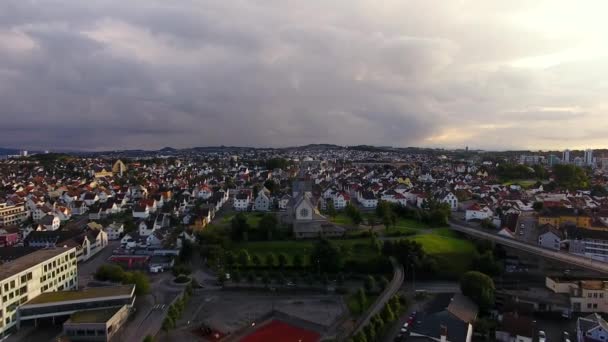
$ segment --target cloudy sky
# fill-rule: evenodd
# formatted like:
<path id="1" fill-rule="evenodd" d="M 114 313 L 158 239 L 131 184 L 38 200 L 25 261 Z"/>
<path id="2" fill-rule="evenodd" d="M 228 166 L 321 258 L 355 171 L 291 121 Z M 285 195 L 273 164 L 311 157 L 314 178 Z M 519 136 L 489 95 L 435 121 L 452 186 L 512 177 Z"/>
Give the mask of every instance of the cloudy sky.
<path id="1" fill-rule="evenodd" d="M 608 147 L 608 1 L 530 0 L 491 1 L 487 0 L 214 0 L 106 0 L 4 0 L 0 2 L 0 147 L 102 150 L 124 148 L 148 148 L 220 145 L 284 146 L 319 143 L 487 148 L 491 149 Z"/>

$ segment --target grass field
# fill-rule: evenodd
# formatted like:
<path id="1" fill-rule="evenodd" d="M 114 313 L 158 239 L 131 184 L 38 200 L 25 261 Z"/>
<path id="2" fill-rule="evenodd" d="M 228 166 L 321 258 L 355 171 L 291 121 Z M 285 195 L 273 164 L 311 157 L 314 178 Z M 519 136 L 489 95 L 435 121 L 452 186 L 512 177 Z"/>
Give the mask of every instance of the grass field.
<path id="1" fill-rule="evenodd" d="M 419 222 L 413 219 L 407 219 L 402 218 L 398 219 L 395 225 L 395 228 L 402 228 L 421 229 L 427 229 L 431 227 L 425 223 Z"/>
<path id="2" fill-rule="evenodd" d="M 264 214 L 265 213 L 251 212 L 243 212 L 243 214 L 247 216 L 247 221 L 250 227 L 257 227 Z M 235 214 L 228 215 L 224 217 L 220 220 L 220 224 L 223 226 L 230 226 L 232 220 L 237 213 L 233 213 Z"/>
<path id="3" fill-rule="evenodd" d="M 435 258 L 439 267 L 439 271 L 447 277 L 457 277 L 463 273 L 470 269 L 471 262 L 477 254 L 474 244 L 470 241 L 459 238 L 456 233 L 446 228 L 444 229 L 438 229 L 429 234 L 423 234 L 408 238 L 419 243 L 420 243 L 427 254 Z"/>

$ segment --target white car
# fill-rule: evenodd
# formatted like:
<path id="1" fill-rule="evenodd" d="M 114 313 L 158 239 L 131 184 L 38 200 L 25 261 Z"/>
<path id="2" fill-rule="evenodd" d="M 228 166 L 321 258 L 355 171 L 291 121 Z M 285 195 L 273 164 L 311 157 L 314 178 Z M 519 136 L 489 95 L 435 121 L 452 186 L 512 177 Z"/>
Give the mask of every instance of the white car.
<path id="1" fill-rule="evenodd" d="M 409 323 L 405 322 L 400 331 L 401 333 L 405 333 L 407 332 L 409 327 Z"/>
<path id="2" fill-rule="evenodd" d="M 541 331 L 538 332 L 538 341 L 541 342 L 546 342 L 546 336 L 545 332 L 541 330 Z"/>

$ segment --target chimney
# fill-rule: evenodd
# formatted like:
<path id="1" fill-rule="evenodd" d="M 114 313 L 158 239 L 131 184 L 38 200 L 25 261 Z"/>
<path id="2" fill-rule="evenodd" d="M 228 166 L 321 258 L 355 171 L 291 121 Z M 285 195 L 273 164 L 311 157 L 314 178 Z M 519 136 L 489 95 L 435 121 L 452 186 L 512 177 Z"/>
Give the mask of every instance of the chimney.
<path id="1" fill-rule="evenodd" d="M 443 325 L 440 325 L 440 341 L 443 342 L 447 342 L 447 326 Z"/>

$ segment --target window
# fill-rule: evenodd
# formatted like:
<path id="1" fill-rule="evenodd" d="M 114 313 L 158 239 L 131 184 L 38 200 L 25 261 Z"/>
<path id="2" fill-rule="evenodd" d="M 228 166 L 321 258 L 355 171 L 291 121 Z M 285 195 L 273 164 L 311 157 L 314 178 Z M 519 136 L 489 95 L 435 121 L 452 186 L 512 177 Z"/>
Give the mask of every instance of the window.
<path id="1" fill-rule="evenodd" d="M 591 298 L 592 296 L 592 294 L 590 293 L 588 293 L 588 298 Z"/>
<path id="2" fill-rule="evenodd" d="M 594 305 L 593 303 L 593 308 L 596 309 L 597 309 L 598 305 L 595 303 Z M 601 331 L 601 327 L 599 330 Z"/>
<path id="3" fill-rule="evenodd" d="M 604 298 L 604 293 L 600 293 L 599 296 L 599 298 Z"/>
<path id="4" fill-rule="evenodd" d="M 588 303 L 587 306 L 588 309 L 591 309 L 592 308 L 592 304 L 590 303 Z"/>
<path id="5" fill-rule="evenodd" d="M 596 298 L 597 298 L 597 293 L 593 293 L 593 297 Z"/>

